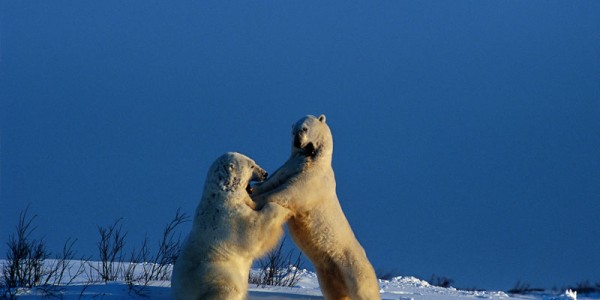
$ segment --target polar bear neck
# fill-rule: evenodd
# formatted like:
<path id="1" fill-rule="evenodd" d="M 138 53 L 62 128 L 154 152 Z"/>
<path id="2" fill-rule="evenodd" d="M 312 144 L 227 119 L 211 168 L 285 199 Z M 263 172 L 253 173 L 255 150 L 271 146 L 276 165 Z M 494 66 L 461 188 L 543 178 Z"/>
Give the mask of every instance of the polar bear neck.
<path id="1" fill-rule="evenodd" d="M 219 186 L 222 191 L 229 192 L 233 192 L 235 193 L 240 187 L 242 183 L 242 181 L 240 177 L 232 176 L 231 177 L 227 177 L 219 182 Z"/>
<path id="2" fill-rule="evenodd" d="M 315 153 L 315 161 L 322 163 L 331 163 L 333 154 L 333 138 L 328 127 L 327 130 L 319 139 L 320 140 L 316 146 Z"/>
<path id="3" fill-rule="evenodd" d="M 241 183 L 234 186 L 228 186 L 221 182 L 212 182 L 212 184 L 205 185 L 205 189 L 203 195 L 203 201 L 210 202 L 219 206 L 227 206 L 236 205 L 241 202 L 244 203 L 246 198 L 251 202 L 249 195 L 245 188 L 240 188 L 242 187 Z"/>

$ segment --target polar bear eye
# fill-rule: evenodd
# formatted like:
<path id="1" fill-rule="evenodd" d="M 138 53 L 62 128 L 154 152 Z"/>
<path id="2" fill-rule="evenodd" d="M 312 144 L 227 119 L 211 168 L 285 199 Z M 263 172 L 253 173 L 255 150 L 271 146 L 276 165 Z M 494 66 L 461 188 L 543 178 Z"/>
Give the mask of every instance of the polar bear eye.
<path id="1" fill-rule="evenodd" d="M 303 127 L 302 130 L 302 132 L 307 132 L 308 130 L 308 128 L 307 127 Z"/>

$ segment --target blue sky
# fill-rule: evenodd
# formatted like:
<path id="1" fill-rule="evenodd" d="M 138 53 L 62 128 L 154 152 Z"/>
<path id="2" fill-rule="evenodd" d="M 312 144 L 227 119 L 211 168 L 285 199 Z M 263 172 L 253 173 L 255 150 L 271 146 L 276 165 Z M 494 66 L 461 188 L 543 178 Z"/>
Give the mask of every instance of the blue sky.
<path id="1" fill-rule="evenodd" d="M 128 1 L 75 2 L 59 1 L 4 1 L 0 4 L 1 214 L 0 241 L 5 241 L 16 223 L 19 212 L 29 205 L 39 229 L 52 251 L 59 251 L 67 238 L 75 237 L 80 255 L 96 254 L 97 225 L 105 225 L 122 216 L 130 247 L 140 243 L 145 233 L 157 240 L 164 225 L 179 207 L 190 214 L 198 203 L 207 169 L 215 158 L 228 150 L 247 154 L 271 173 L 288 158 L 291 124 L 306 114 L 325 114 L 334 136 L 334 166 L 340 203 L 376 270 L 429 278 L 432 273 L 453 278 L 457 286 L 508 290 L 519 280 L 547 288 L 584 281 L 600 282 L 600 88 L 600 2 L 591 1 L 331 1 L 327 2 L 285 1 Z"/>

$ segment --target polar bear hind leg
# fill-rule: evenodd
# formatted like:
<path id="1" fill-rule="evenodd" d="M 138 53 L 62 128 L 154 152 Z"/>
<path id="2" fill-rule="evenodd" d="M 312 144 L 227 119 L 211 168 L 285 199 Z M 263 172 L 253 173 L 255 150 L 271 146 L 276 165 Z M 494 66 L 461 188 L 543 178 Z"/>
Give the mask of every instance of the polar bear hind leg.
<path id="1" fill-rule="evenodd" d="M 326 267 L 316 268 L 317 277 L 322 292 L 325 299 L 330 300 L 350 300 L 350 297 L 346 291 L 348 290 L 345 284 L 343 279 L 343 275 L 339 268 L 333 266 L 333 264 Z"/>
<path id="2" fill-rule="evenodd" d="M 206 289 L 203 293 L 199 295 L 197 299 L 210 300 L 219 300 L 226 299 L 239 300 L 243 300 L 245 292 L 240 291 L 230 287 L 231 288 L 224 287 L 222 284 L 217 286 L 212 286 Z"/>

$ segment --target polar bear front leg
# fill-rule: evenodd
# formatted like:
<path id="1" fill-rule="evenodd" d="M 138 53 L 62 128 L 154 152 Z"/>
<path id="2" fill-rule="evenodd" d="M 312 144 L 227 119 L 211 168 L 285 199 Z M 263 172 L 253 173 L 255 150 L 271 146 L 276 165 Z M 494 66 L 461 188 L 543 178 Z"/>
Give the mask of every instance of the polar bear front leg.
<path id="1" fill-rule="evenodd" d="M 274 174 L 270 176 L 267 180 L 260 183 L 257 183 L 252 186 L 252 193 L 251 195 L 253 198 L 259 195 L 263 194 L 272 190 L 276 188 L 285 182 L 291 175 L 283 168 L 279 168 Z"/>
<path id="2" fill-rule="evenodd" d="M 266 203 L 262 209 L 256 212 L 255 218 L 251 224 L 254 235 L 253 244 L 255 248 L 255 255 L 260 256 L 274 247 L 283 233 L 283 224 L 292 216 L 291 211 L 275 203 Z"/>
<path id="3" fill-rule="evenodd" d="M 282 184 L 276 188 L 268 192 L 258 195 L 252 195 L 253 200 L 259 208 L 271 203 L 275 203 L 285 208 L 290 209 L 294 213 L 296 212 L 293 207 L 294 203 L 294 199 L 298 195 L 296 191 L 297 189 L 295 185 Z"/>
<path id="4" fill-rule="evenodd" d="M 266 181 L 259 183 L 255 184 L 252 189 L 252 196 L 259 195 L 264 193 L 269 192 L 288 182 L 293 178 L 299 175 L 304 169 L 305 163 L 305 159 L 301 157 L 296 157 L 289 160 L 282 166 L 273 173 Z"/>

